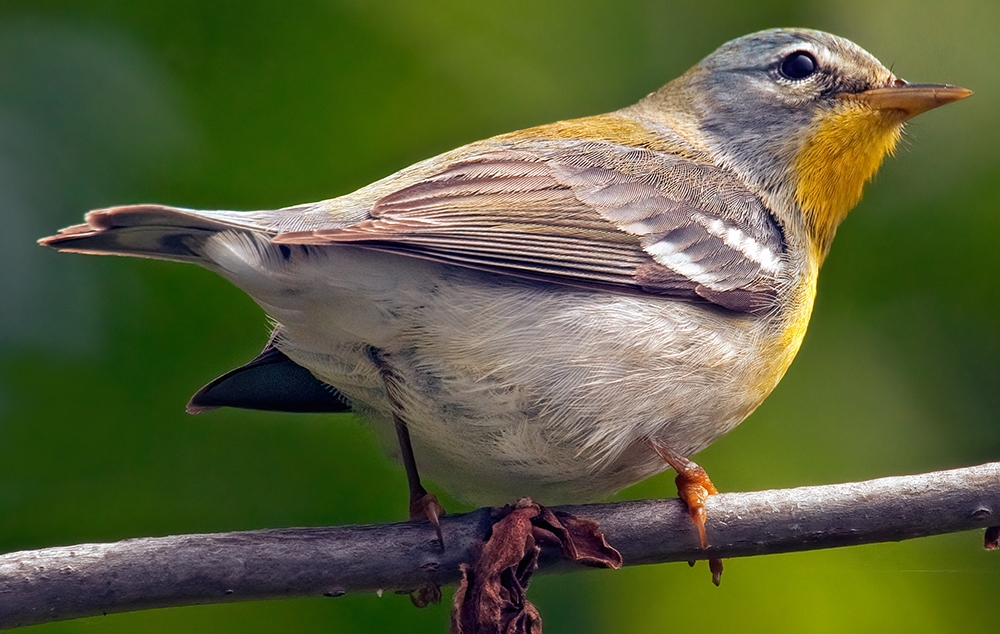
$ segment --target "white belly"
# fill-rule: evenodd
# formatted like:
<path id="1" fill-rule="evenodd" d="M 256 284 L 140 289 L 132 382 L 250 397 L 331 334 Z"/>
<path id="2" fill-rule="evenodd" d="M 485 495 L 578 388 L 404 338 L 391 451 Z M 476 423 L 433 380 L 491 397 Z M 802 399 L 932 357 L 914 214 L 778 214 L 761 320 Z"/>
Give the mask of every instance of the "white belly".
<path id="1" fill-rule="evenodd" d="M 717 310 L 664 299 L 595 292 L 555 285 L 539 284 L 354 247 L 300 248 L 278 261 L 253 262 L 244 245 L 226 243 L 219 271 L 253 296 L 280 325 L 279 349 L 344 394 L 361 417 L 369 421 L 390 454 L 398 455 L 389 397 L 368 350 L 376 347 L 398 381 L 394 400 L 408 426 L 419 471 L 457 496 L 479 504 L 507 503 L 526 495 L 548 504 L 597 499 L 667 468 L 642 441 L 655 435 L 685 456 L 695 453 L 738 424 L 759 404 L 769 389 L 747 389 L 767 381 L 769 368 L 760 368 L 755 348 L 772 339 L 777 326 L 760 318 L 723 316 Z"/>

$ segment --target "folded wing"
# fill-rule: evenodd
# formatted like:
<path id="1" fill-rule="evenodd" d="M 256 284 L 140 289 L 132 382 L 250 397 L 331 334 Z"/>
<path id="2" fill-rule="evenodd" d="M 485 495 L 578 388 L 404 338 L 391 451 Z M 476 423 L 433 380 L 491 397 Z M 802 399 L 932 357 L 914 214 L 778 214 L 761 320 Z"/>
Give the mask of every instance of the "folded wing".
<path id="1" fill-rule="evenodd" d="M 770 309 L 784 262 L 785 246 L 781 229 L 761 201 L 725 170 L 672 154 L 599 142 L 585 142 L 561 147 L 487 152 L 453 164 L 435 174 L 382 197 L 372 206 L 369 219 L 347 226 L 279 234 L 277 243 L 318 244 L 351 243 L 510 275 L 627 292 L 662 295 L 690 301 L 709 302 L 743 313 Z"/>

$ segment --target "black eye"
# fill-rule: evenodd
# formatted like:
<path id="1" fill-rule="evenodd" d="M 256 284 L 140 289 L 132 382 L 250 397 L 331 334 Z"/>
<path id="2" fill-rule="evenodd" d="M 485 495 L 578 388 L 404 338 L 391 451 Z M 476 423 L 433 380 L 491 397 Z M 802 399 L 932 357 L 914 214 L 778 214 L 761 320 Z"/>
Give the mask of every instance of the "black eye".
<path id="1" fill-rule="evenodd" d="M 803 51 L 797 51 L 792 53 L 782 60 L 780 67 L 780 72 L 785 78 L 793 80 L 799 80 L 807 78 L 815 72 L 817 67 L 817 63 L 814 57 L 810 53 Z"/>

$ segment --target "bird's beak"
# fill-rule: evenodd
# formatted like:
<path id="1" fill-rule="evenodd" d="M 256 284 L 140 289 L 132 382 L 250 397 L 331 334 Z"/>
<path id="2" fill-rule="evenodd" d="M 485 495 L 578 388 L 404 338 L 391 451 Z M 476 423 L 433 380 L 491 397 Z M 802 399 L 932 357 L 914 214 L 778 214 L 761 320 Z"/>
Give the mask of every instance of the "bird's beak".
<path id="1" fill-rule="evenodd" d="M 899 112 L 905 120 L 932 109 L 970 96 L 974 92 L 961 87 L 944 84 L 912 84 L 897 78 L 887 87 L 872 89 L 858 93 L 838 95 L 842 98 L 856 100 L 876 110 L 894 110 Z"/>

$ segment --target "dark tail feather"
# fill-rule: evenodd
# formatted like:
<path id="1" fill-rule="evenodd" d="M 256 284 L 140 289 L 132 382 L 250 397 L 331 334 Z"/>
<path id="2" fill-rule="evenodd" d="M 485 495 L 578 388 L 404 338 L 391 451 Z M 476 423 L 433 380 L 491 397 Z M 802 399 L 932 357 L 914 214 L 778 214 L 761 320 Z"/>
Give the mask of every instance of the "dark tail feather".
<path id="1" fill-rule="evenodd" d="M 305 368 L 298 365 L 269 343 L 260 355 L 244 366 L 233 370 L 209 383 L 193 396 L 187 406 L 187 412 L 194 414 L 220 407 L 230 407 L 259 410 L 306 413 L 350 411 L 350 407 L 342 395 L 333 388 L 317 379 Z"/>

